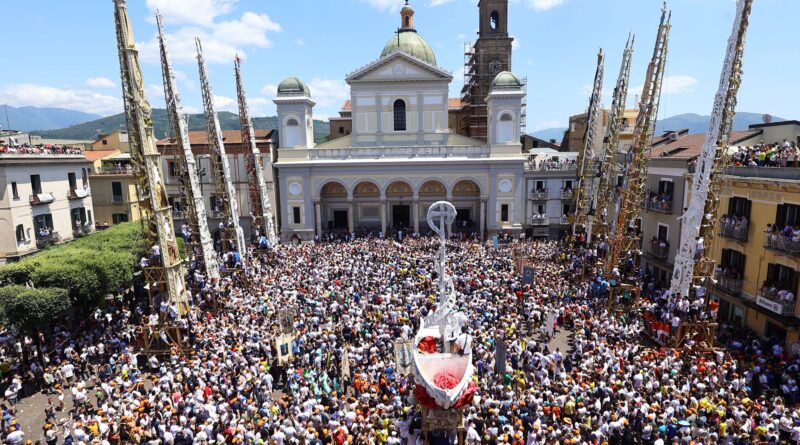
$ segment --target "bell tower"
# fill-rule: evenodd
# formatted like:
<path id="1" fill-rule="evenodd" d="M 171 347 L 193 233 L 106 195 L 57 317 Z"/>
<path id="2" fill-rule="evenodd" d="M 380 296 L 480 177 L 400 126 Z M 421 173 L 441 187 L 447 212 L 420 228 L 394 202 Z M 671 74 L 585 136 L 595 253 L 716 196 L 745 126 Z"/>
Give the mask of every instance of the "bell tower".
<path id="1" fill-rule="evenodd" d="M 478 4 L 479 12 L 479 28 L 477 41 L 467 49 L 466 58 L 466 70 L 467 74 L 465 92 L 463 99 L 467 106 L 468 118 L 468 135 L 476 139 L 487 140 L 488 125 L 486 100 L 488 96 L 492 82 L 498 73 L 512 70 L 512 46 L 513 38 L 508 35 L 508 0 L 479 0 Z"/>

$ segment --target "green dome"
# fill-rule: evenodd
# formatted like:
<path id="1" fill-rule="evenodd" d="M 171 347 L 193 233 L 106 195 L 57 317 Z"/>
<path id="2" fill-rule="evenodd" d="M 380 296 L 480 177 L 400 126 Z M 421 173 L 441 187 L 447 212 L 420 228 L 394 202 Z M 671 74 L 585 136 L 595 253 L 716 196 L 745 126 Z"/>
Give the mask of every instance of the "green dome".
<path id="1" fill-rule="evenodd" d="M 289 77 L 280 83 L 277 90 L 278 94 L 305 94 L 310 96 L 310 90 L 306 83 L 296 77 Z"/>
<path id="2" fill-rule="evenodd" d="M 391 37 L 385 46 L 381 54 L 381 59 L 395 52 L 400 51 L 435 66 L 436 64 L 436 58 L 429 44 L 416 32 L 412 30 L 402 31 Z"/>
<path id="3" fill-rule="evenodd" d="M 522 87 L 522 83 L 518 77 L 514 74 L 508 71 L 504 71 L 499 73 L 498 73 L 492 82 L 491 87 L 493 89 L 497 88 L 500 89 L 514 89 Z"/>

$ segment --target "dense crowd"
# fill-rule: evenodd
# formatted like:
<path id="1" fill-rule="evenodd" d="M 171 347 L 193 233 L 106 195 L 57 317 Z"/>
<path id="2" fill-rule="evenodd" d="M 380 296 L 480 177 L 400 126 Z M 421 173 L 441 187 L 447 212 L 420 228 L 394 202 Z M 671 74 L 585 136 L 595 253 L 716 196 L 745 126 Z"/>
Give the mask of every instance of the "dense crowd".
<path id="1" fill-rule="evenodd" d="M 177 322 L 190 330 L 186 349 L 173 348 L 167 356 L 144 358 L 137 350 L 138 325 L 149 335 L 159 337 L 157 320 L 177 316 L 169 303 L 152 306 L 130 294 L 98 310 L 79 327 L 59 328 L 44 344 L 43 363 L 31 352 L 29 369 L 15 364 L 2 415 L 3 440 L 13 444 L 42 435 L 47 443 L 97 444 L 422 444 L 422 421 L 413 394 L 414 381 L 395 367 L 393 341 L 413 337 L 421 317 L 435 309 L 436 280 L 434 263 L 439 240 L 427 237 L 367 237 L 332 238 L 310 245 L 283 245 L 245 255 L 245 268 L 206 286 L 219 288 L 218 311 L 205 306 L 202 292 L 195 298 L 193 311 Z M 735 353 L 706 349 L 689 337 L 674 351 L 647 348 L 640 338 L 649 320 L 607 306 L 608 280 L 584 273 L 606 246 L 574 247 L 555 242 L 511 242 L 448 241 L 448 275 L 452 276 L 472 341 L 477 396 L 464 411 L 466 444 L 734 444 L 800 442 L 800 413 L 796 404 L 799 362 L 787 359 L 777 343 L 748 337 L 749 333 L 723 328 L 721 338 Z M 709 316 L 692 301 L 667 296 L 647 285 L 642 305 L 659 320 L 672 313 L 701 319 Z M 14 402 L 41 387 L 48 396 L 43 431 L 20 430 Z M 535 269 L 533 285 L 523 284 L 512 257 L 526 255 Z M 11 340 L 9 354 L 34 351 L 32 339 Z M 430 444 L 453 444 L 454 436 L 431 432 Z M 292 337 L 291 348 L 282 349 L 276 340 L 287 331 Z M 496 362 L 498 344 L 505 345 L 505 361 Z"/>
<path id="2" fill-rule="evenodd" d="M 25 144 L 23 145 L 12 145 L 0 144 L 0 154 L 26 154 L 49 155 L 78 154 L 82 154 L 83 150 L 79 147 L 75 146 L 57 145 L 46 144 L 34 145 Z"/>
<path id="3" fill-rule="evenodd" d="M 763 143 L 752 146 L 742 146 L 736 147 L 736 151 L 732 155 L 732 161 L 735 166 L 781 167 L 786 168 L 796 168 L 800 167 L 800 150 L 795 142 L 789 142 L 785 140 L 781 143 L 765 144 Z"/>

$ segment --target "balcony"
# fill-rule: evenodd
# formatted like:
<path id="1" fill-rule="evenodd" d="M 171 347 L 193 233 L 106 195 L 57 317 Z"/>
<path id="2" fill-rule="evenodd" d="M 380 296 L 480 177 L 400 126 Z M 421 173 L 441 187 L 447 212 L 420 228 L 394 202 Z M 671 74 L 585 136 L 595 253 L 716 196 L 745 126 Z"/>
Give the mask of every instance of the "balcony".
<path id="1" fill-rule="evenodd" d="M 41 235 L 37 234 L 36 238 L 36 242 L 37 248 L 42 249 L 49 246 L 57 243 L 60 238 L 57 232 L 51 231 L 46 235 Z"/>
<path id="2" fill-rule="evenodd" d="M 535 215 L 531 216 L 530 221 L 531 225 L 538 226 L 543 226 L 548 224 L 548 218 L 544 215 Z"/>
<path id="3" fill-rule="evenodd" d="M 747 241 L 748 239 L 749 225 L 727 224 L 721 222 L 720 227 L 719 235 L 725 238 L 741 241 Z"/>
<path id="4" fill-rule="evenodd" d="M 173 219 L 183 219 L 184 215 L 184 212 L 181 210 L 174 210 L 173 208 L 172 213 Z"/>
<path id="5" fill-rule="evenodd" d="M 89 225 L 85 225 L 83 226 L 73 226 L 73 237 L 75 238 L 79 238 L 89 234 L 92 232 L 92 227 Z"/>
<path id="6" fill-rule="evenodd" d="M 111 202 L 115 204 L 119 204 L 123 203 L 123 196 L 121 195 L 112 195 L 112 197 Z"/>
<path id="7" fill-rule="evenodd" d="M 126 166 L 118 167 L 103 167 L 99 169 L 92 174 L 96 175 L 133 175 L 133 167 L 130 165 Z"/>
<path id="8" fill-rule="evenodd" d="M 549 198 L 549 190 L 546 190 L 542 191 L 536 191 L 531 193 L 530 198 L 532 200 L 540 201 L 543 200 L 548 200 Z"/>
<path id="9" fill-rule="evenodd" d="M 727 273 L 719 271 L 715 274 L 715 278 L 717 281 L 716 286 L 734 295 L 739 295 L 741 292 L 743 280 L 732 276 Z"/>
<path id="10" fill-rule="evenodd" d="M 673 214 L 673 206 L 671 201 L 658 201 L 654 202 L 647 198 L 646 198 L 644 203 L 647 211 L 656 213 L 669 214 Z"/>
<path id="11" fill-rule="evenodd" d="M 397 159 L 426 158 L 447 158 L 454 157 L 477 158 L 488 158 L 492 152 L 489 146 L 445 146 L 409 146 L 387 147 L 361 147 L 318 149 L 310 150 L 308 154 L 312 160 L 336 160 L 393 158 Z"/>
<path id="12" fill-rule="evenodd" d="M 758 293 L 756 300 L 757 305 L 779 315 L 788 316 L 794 316 L 795 303 L 794 299 L 790 300 L 782 299 L 780 295 L 778 295 L 778 291 L 763 291 L 763 290 Z"/>
<path id="13" fill-rule="evenodd" d="M 76 200 L 85 198 L 90 195 L 90 190 L 87 188 L 72 188 L 68 193 L 67 197 L 71 200 Z"/>
<path id="14" fill-rule="evenodd" d="M 793 241 L 791 237 L 785 236 L 781 233 L 775 233 L 765 232 L 765 236 L 764 247 L 770 250 L 780 252 L 792 256 L 800 256 L 800 242 L 796 241 Z"/>
<path id="15" fill-rule="evenodd" d="M 221 219 L 223 216 L 223 212 L 220 210 L 209 210 L 208 213 L 208 217 L 214 219 Z"/>
<path id="16" fill-rule="evenodd" d="M 561 190 L 561 199 L 566 200 L 571 200 L 573 197 L 573 190 L 571 189 L 567 190 Z"/>
<path id="17" fill-rule="evenodd" d="M 665 244 L 657 243 L 650 243 L 650 253 L 656 258 L 665 260 L 668 258 L 669 250 L 669 246 Z"/>
<path id="18" fill-rule="evenodd" d="M 54 200 L 54 196 L 50 193 L 40 193 L 36 194 L 32 194 L 29 198 L 30 205 L 44 205 L 52 203 Z"/>
<path id="19" fill-rule="evenodd" d="M 562 216 L 560 217 L 550 217 L 550 224 L 559 225 L 569 225 L 569 220 L 568 216 Z"/>

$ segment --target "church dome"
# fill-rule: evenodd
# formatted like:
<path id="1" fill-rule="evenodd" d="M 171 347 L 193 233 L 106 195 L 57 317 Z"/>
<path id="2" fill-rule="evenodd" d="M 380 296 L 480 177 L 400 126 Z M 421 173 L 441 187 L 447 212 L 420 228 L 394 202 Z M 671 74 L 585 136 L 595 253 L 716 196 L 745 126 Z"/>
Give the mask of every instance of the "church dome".
<path id="1" fill-rule="evenodd" d="M 307 84 L 298 78 L 296 77 L 289 77 L 280 83 L 277 90 L 278 94 L 305 94 L 310 96 L 310 90 Z"/>
<path id="2" fill-rule="evenodd" d="M 395 52 L 400 51 L 435 66 L 436 64 L 436 58 L 430 46 L 416 31 L 410 30 L 403 30 L 392 36 L 385 46 L 381 54 L 381 59 Z"/>
<path id="3" fill-rule="evenodd" d="M 492 82 L 491 87 L 493 89 L 516 89 L 522 87 L 522 83 L 518 77 L 514 74 L 508 71 L 504 71 L 499 73 L 498 73 Z"/>

